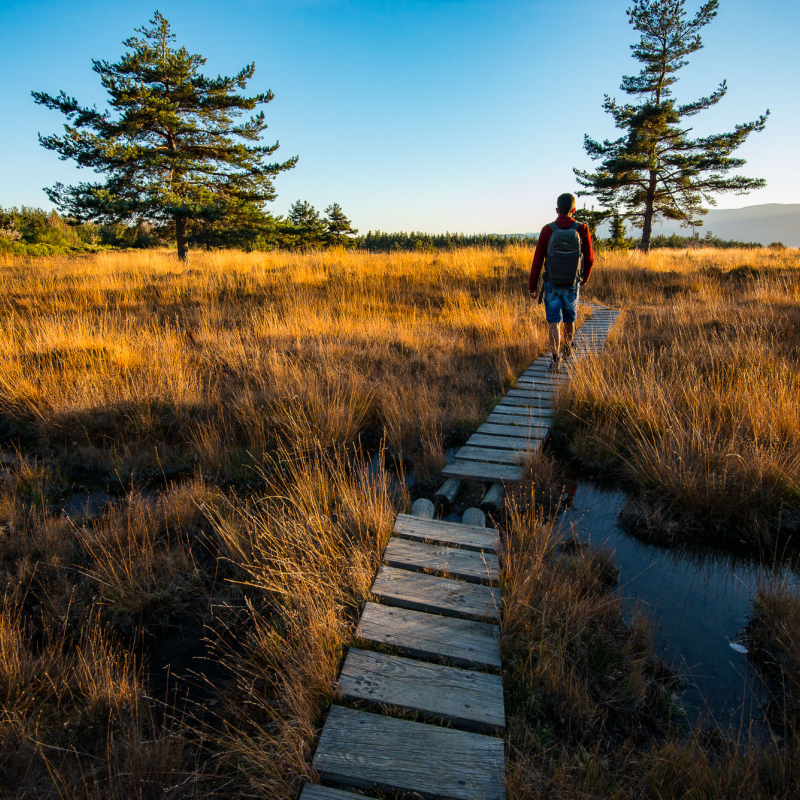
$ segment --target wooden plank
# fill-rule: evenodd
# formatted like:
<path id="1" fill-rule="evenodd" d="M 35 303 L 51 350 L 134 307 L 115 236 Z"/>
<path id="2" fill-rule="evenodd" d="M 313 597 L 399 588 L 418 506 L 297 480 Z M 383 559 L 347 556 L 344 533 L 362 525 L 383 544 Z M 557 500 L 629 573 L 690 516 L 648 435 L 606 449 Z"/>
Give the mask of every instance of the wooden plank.
<path id="1" fill-rule="evenodd" d="M 475 433 L 467 442 L 468 446 L 495 448 L 501 450 L 523 451 L 534 450 L 539 446 L 544 439 L 540 437 L 532 438 L 519 435 L 518 429 L 513 436 L 510 431 L 508 435 L 503 435 Z"/>
<path id="2" fill-rule="evenodd" d="M 358 800 L 362 797 L 350 791 L 344 791 L 318 785 L 305 783 L 300 796 L 300 800 Z"/>
<path id="3" fill-rule="evenodd" d="M 497 465 L 484 462 L 457 461 L 449 464 L 442 470 L 442 474 L 449 477 L 456 477 L 471 478 L 488 482 L 503 481 L 520 481 L 524 475 L 524 469 L 511 465 Z"/>
<path id="4" fill-rule="evenodd" d="M 450 522 L 442 520 L 425 520 L 398 513 L 394 527 L 394 533 L 398 536 L 409 540 L 429 542 L 436 544 L 462 548 L 480 552 L 493 552 L 497 550 L 499 543 L 499 535 L 496 530 L 487 528 L 470 526 L 455 522 Z"/>
<path id="5" fill-rule="evenodd" d="M 513 386 L 507 390 L 505 397 L 540 395 L 554 396 L 559 390 L 564 381 L 550 379 L 546 380 L 534 379 L 531 384 L 522 384 Z"/>
<path id="6" fill-rule="evenodd" d="M 388 605 L 471 620 L 498 620 L 500 611 L 500 589 L 384 566 L 380 566 L 371 590 L 373 595 Z"/>
<path id="7" fill-rule="evenodd" d="M 494 411 L 488 415 L 487 421 L 499 424 L 513 424 L 517 423 L 530 428 L 546 430 L 550 428 L 552 423 L 552 415 L 548 412 L 543 413 L 533 409 L 503 407 L 499 410 Z"/>
<path id="8" fill-rule="evenodd" d="M 567 379 L 563 372 L 551 372 L 549 367 L 537 367 L 527 369 L 518 378 L 517 383 L 524 380 L 528 381 L 535 380 L 546 380 L 563 382 Z"/>
<path id="9" fill-rule="evenodd" d="M 509 391 L 513 390 L 524 391 L 530 391 L 535 388 L 548 389 L 557 389 L 569 382 L 569 377 L 565 372 L 561 372 L 556 376 L 549 375 L 546 377 L 537 375 L 532 377 L 527 375 L 521 376 Z"/>
<path id="10" fill-rule="evenodd" d="M 384 551 L 383 560 L 388 566 L 414 571 L 430 571 L 446 573 L 455 578 L 474 583 L 493 583 L 499 579 L 499 566 L 497 554 L 491 553 L 481 553 L 476 551 L 417 542 L 393 536 Z"/>
<path id="11" fill-rule="evenodd" d="M 523 407 L 530 408 L 542 408 L 551 409 L 554 393 L 545 393 L 532 394 L 528 393 L 528 397 L 519 397 L 515 395 L 510 396 L 506 395 L 498 405 Z"/>
<path id="12" fill-rule="evenodd" d="M 548 408 L 542 408 L 534 406 L 530 406 L 526 407 L 517 405 L 513 406 L 504 403 L 501 400 L 489 413 L 495 413 L 526 416 L 532 419 L 542 419 L 549 420 L 551 416 L 551 410 Z"/>
<path id="13" fill-rule="evenodd" d="M 466 668 L 499 671 L 501 664 L 499 645 L 499 629 L 494 625 L 376 604 L 369 602 L 365 604 L 355 637 L 362 641 L 396 648 L 400 652 L 411 657 L 425 659 L 440 659 L 452 665 Z"/>
<path id="14" fill-rule="evenodd" d="M 509 436 L 519 437 L 534 442 L 544 441 L 549 431 L 538 428 L 530 428 L 525 423 L 511 424 L 505 424 L 485 423 L 478 428 L 477 433 L 486 435 Z"/>
<path id="15" fill-rule="evenodd" d="M 504 743 L 499 738 L 348 709 L 334 704 L 330 710 L 317 747 L 312 764 L 323 780 L 357 787 L 374 788 L 393 793 L 415 793 L 425 798 L 442 798 L 446 800 L 505 800 L 504 777 Z"/>
<path id="16" fill-rule="evenodd" d="M 456 454 L 456 459 L 465 459 L 473 461 L 479 461 L 497 464 L 519 464 L 524 462 L 526 457 L 526 452 L 531 452 L 536 450 L 539 444 L 538 440 L 529 443 L 525 450 L 510 450 L 495 448 L 489 448 L 467 445 L 459 449 Z"/>
<path id="17" fill-rule="evenodd" d="M 350 648 L 338 681 L 338 690 L 345 699 L 386 705 L 403 711 L 416 712 L 426 719 L 443 722 L 457 728 L 490 732 L 503 732 L 505 722 L 502 680 L 500 676 L 422 662 L 398 656 Z"/>
<path id="18" fill-rule="evenodd" d="M 569 381 L 569 376 L 564 372 L 552 373 L 548 370 L 546 371 L 532 373 L 528 372 L 522 374 L 512 388 L 528 388 L 535 385 L 540 385 L 549 387 L 558 387 Z"/>
<path id="19" fill-rule="evenodd" d="M 522 383 L 527 385 L 541 383 L 557 385 L 561 385 L 569 380 L 568 376 L 562 372 L 552 373 L 549 369 L 543 370 L 536 369 L 527 371 L 520 376 L 515 385 Z"/>

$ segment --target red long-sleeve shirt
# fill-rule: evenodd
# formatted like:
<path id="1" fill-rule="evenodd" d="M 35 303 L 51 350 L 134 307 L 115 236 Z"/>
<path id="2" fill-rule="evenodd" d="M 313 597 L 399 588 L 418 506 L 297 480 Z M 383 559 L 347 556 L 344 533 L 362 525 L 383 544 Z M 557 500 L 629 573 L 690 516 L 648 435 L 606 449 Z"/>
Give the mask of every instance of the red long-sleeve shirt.
<path id="1" fill-rule="evenodd" d="M 545 262 L 549 240 L 552 234 L 552 230 L 548 224 L 542 228 L 538 239 L 534 255 L 529 281 L 529 292 L 536 292 L 540 275 Z M 586 224 L 580 223 L 579 232 L 583 257 L 582 264 L 582 280 L 587 281 L 594 263 L 594 256 L 589 229 Z M 559 228 L 565 229 L 571 226 L 575 221 L 571 216 L 559 214 L 555 222 Z"/>

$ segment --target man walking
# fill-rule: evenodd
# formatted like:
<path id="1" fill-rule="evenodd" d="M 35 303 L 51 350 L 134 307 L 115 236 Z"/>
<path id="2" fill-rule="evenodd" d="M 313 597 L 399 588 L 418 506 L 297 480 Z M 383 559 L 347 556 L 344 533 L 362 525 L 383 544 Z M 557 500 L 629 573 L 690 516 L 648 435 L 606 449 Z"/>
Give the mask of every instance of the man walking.
<path id="1" fill-rule="evenodd" d="M 594 261 L 590 232 L 588 226 L 573 219 L 572 215 L 575 210 L 575 196 L 566 192 L 557 198 L 557 220 L 543 227 L 537 242 L 529 280 L 529 293 L 532 299 L 544 299 L 546 319 L 549 324 L 549 339 L 552 350 L 551 371 L 558 371 L 561 361 L 561 325 L 563 320 L 564 336 L 563 359 L 569 359 L 572 354 L 572 340 L 579 296 L 579 287 L 587 283 Z M 537 295 L 537 285 L 544 265 L 544 277 L 541 293 Z"/>

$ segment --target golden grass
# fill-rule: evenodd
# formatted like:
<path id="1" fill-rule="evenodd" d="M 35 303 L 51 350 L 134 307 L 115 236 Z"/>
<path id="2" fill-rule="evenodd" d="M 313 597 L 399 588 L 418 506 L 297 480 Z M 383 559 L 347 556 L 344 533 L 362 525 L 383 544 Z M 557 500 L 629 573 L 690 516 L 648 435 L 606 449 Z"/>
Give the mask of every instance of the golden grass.
<path id="1" fill-rule="evenodd" d="M 237 477 L 242 463 L 253 463 L 286 438 L 343 443 L 362 435 L 385 438 L 394 452 L 409 455 L 420 449 L 439 455 L 453 426 L 478 422 L 487 410 L 487 395 L 512 378 L 542 347 L 545 332 L 534 321 L 523 285 L 531 251 L 517 247 L 503 252 L 473 249 L 440 255 L 373 255 L 334 251 L 312 255 L 222 252 L 196 255 L 188 268 L 164 252 L 115 253 L 75 259 L 42 259 L 10 264 L 0 271 L 0 404 L 6 433 L 35 439 L 41 447 L 58 448 L 68 466 L 94 468 L 125 482 L 136 470 L 196 462 L 209 474 Z"/>
<path id="2" fill-rule="evenodd" d="M 459 444 L 483 419 L 498 394 L 546 345 L 542 309 L 532 309 L 525 289 L 532 250 L 517 246 L 502 253 L 474 248 L 445 254 L 197 253 L 189 268 L 165 252 L 109 253 L 74 259 L 6 260 L 0 264 L 0 708 L 0 787 L 11 798 L 291 798 L 307 778 L 315 734 L 395 515 L 411 498 L 386 464 L 413 471 L 424 494 L 436 478 L 448 447 Z M 607 256 L 591 280 L 588 296 L 627 308 L 606 359 L 585 362 L 562 408 L 572 451 L 585 460 L 624 465 L 623 476 L 695 513 L 731 491 L 754 531 L 774 525 L 774 502 L 790 505 L 796 437 L 796 256 L 758 250 Z M 509 659 L 511 796 L 684 796 L 695 780 L 698 797 L 735 796 L 748 782 L 778 797 L 797 775 L 786 754 L 747 753 L 695 739 L 663 738 L 655 749 L 644 744 L 659 714 L 669 716 L 668 680 L 649 651 L 646 620 L 627 627 L 607 589 L 614 570 L 607 557 L 586 551 L 561 554 L 540 514 L 521 490 L 506 513 L 504 648 Z M 167 689 L 151 645 L 176 640 L 175 659 L 186 631 L 205 631 L 204 657 L 191 664 L 200 673 L 177 697 Z M 68 519 L 59 510 L 71 490 L 112 488 L 119 496 L 97 519 Z M 781 375 L 754 408 L 754 379 Z M 711 473 L 707 451 L 736 465 Z M 535 469 L 557 480 L 545 458 Z"/>
<path id="3" fill-rule="evenodd" d="M 385 465 L 414 470 L 417 481 L 435 480 L 446 450 L 481 422 L 499 391 L 541 351 L 546 333 L 524 292 L 531 252 L 521 247 L 501 253 L 477 249 L 448 254 L 375 256 L 341 252 L 311 255 L 219 253 L 197 254 L 188 268 L 161 252 L 103 254 L 87 258 L 8 261 L 0 269 L 0 451 L 0 580 L 5 588 L 0 686 L 18 686 L 21 673 L 51 676 L 41 713 L 8 690 L 0 706 L 1 786 L 12 797 L 291 797 L 310 774 L 311 747 L 395 514 L 409 505 L 409 495 Z M 151 644 L 176 639 L 175 659 L 185 630 L 205 629 L 204 659 L 191 667 L 209 675 L 184 698 L 164 690 L 161 663 L 153 662 Z M 58 509 L 75 485 L 122 493 L 97 519 L 70 521 Z M 148 490 L 178 467 L 189 473 L 182 484 Z"/>

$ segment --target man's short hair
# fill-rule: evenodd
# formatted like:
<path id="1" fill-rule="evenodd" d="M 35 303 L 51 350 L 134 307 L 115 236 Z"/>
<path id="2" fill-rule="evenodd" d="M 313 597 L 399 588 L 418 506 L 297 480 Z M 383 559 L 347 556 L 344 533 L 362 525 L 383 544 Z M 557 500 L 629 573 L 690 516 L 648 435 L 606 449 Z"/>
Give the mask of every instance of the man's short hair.
<path id="1" fill-rule="evenodd" d="M 562 214 L 568 214 L 574 207 L 576 200 L 575 196 L 570 193 L 562 193 L 557 200 L 557 210 Z"/>

